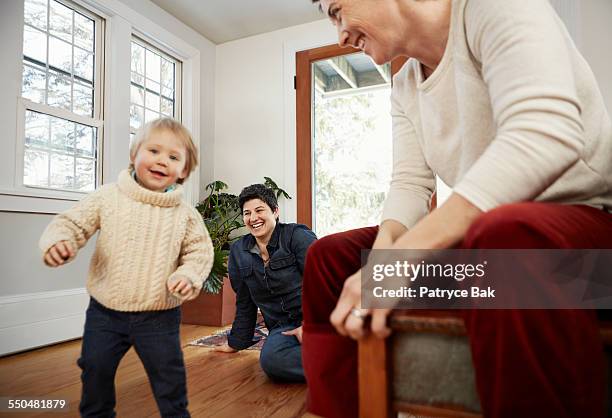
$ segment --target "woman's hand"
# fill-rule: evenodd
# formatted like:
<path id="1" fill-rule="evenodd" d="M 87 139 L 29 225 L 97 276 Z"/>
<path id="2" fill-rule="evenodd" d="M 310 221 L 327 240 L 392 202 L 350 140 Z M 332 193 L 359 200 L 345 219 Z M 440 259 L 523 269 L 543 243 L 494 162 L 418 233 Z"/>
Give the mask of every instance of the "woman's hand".
<path id="1" fill-rule="evenodd" d="M 74 256 L 75 254 L 72 247 L 68 241 L 60 241 L 48 249 L 44 257 L 44 261 L 48 266 L 53 267 L 57 267 L 64 264 L 68 260 Z"/>
<path id="2" fill-rule="evenodd" d="M 382 224 L 372 249 L 433 249 L 450 248 L 458 244 L 462 240 L 470 226 L 482 212 L 475 206 L 459 195 L 453 193 L 442 206 L 426 216 L 409 231 L 396 221 L 386 221 Z M 390 329 L 386 326 L 386 321 L 391 309 L 361 309 L 361 269 L 346 280 L 336 307 L 330 317 L 330 321 L 340 334 L 355 339 L 360 339 L 365 335 L 364 325 L 366 317 L 372 315 L 371 328 L 373 333 L 380 338 L 386 338 L 390 333 Z"/>
<path id="3" fill-rule="evenodd" d="M 220 346 L 216 346 L 212 349 L 216 352 L 231 353 L 237 353 L 235 352 L 239 351 L 229 346 L 227 343 Z"/>
<path id="4" fill-rule="evenodd" d="M 330 321 L 340 335 L 352 337 L 354 339 L 360 339 L 365 335 L 364 324 L 366 317 L 371 314 L 371 330 L 378 338 L 385 338 L 390 335 L 390 330 L 386 324 L 387 317 L 392 309 L 361 309 L 361 269 L 348 278 L 345 282 L 342 293 L 336 306 L 330 317 Z"/>
<path id="5" fill-rule="evenodd" d="M 390 330 L 386 325 L 386 319 L 390 312 L 390 309 L 361 309 L 361 268 L 346 280 L 338 302 L 330 317 L 330 321 L 339 333 L 344 336 L 348 336 L 354 339 L 358 339 L 364 336 L 364 323 L 367 316 L 372 315 L 371 326 L 372 331 L 377 337 L 384 338 L 390 334 Z M 403 234 L 407 229 L 397 221 L 389 220 L 384 222 L 380 227 L 376 238 L 371 249 L 387 249 L 392 248 L 394 240 Z"/>
<path id="6" fill-rule="evenodd" d="M 302 344 L 302 334 L 303 334 L 302 330 L 302 326 L 299 327 L 291 330 L 290 330 L 282 332 L 283 335 L 289 336 L 293 335 L 294 336 L 298 339 L 299 343 Z"/>

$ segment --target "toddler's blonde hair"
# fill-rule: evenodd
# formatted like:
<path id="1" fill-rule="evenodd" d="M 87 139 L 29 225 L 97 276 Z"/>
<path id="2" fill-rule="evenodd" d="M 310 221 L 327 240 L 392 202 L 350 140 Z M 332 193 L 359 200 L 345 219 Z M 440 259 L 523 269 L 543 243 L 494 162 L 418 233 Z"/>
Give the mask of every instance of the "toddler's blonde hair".
<path id="1" fill-rule="evenodd" d="M 180 122 L 168 117 L 162 117 L 148 122 L 138 129 L 130 145 L 130 160 L 133 161 L 142 143 L 150 136 L 152 132 L 162 130 L 167 130 L 176 136 L 184 144 L 186 151 L 186 159 L 185 166 L 187 174 L 184 179 L 178 179 L 177 182 L 181 184 L 188 178 L 190 174 L 198 165 L 198 151 L 193 141 L 191 134 Z M 130 161 L 129 169 L 133 171 L 134 165 Z"/>

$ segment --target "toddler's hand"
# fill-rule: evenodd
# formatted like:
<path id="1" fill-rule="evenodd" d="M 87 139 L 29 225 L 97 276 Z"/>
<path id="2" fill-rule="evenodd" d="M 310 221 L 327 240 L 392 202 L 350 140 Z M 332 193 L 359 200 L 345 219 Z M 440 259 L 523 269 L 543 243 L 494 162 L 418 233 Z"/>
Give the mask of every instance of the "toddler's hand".
<path id="1" fill-rule="evenodd" d="M 50 247 L 44 257 L 44 261 L 48 266 L 53 267 L 57 267 L 66 263 L 66 261 L 75 255 L 74 251 L 68 241 L 61 241 Z"/>
<path id="2" fill-rule="evenodd" d="M 193 299 L 192 294 L 196 293 L 190 280 L 184 277 L 180 277 L 168 281 L 167 286 L 168 290 L 176 297 L 182 300 Z"/>

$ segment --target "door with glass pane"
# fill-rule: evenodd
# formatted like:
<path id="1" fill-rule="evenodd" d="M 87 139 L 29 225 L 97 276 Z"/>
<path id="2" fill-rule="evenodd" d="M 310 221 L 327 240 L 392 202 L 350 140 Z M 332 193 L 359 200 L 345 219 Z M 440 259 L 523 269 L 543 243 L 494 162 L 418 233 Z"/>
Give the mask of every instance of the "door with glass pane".
<path id="1" fill-rule="evenodd" d="M 390 179 L 392 159 L 392 142 L 390 110 L 391 64 L 378 65 L 360 51 L 330 46 L 297 53 L 297 94 L 298 168 L 298 221 L 312 226 L 319 237 L 350 229 L 378 224 Z"/>

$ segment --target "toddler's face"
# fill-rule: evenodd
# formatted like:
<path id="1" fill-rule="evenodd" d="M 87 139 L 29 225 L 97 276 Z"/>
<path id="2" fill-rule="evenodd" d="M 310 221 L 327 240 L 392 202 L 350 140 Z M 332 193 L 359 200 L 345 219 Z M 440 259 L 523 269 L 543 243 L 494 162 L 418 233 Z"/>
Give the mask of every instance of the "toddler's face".
<path id="1" fill-rule="evenodd" d="M 141 185 L 146 188 L 153 191 L 162 192 L 171 185 L 182 179 L 187 175 L 185 166 L 186 162 L 187 151 L 181 140 L 168 130 L 154 130 L 147 139 L 142 142 L 133 161 L 137 177 Z"/>

